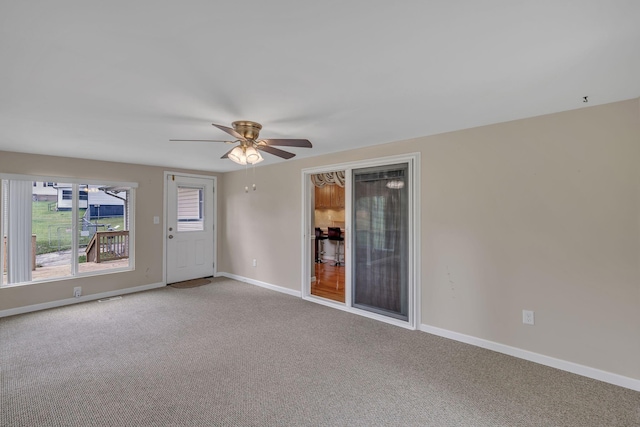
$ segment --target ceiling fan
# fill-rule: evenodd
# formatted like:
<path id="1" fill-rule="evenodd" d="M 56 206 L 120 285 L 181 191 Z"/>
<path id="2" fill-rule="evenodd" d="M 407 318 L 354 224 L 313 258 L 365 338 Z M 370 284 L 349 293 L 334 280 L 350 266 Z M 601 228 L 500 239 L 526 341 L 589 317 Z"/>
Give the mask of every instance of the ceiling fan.
<path id="1" fill-rule="evenodd" d="M 173 142 L 223 142 L 232 144 L 238 142 L 241 144 L 230 150 L 221 157 L 223 159 L 228 158 L 236 163 L 243 165 L 260 163 L 263 159 L 259 151 L 263 151 L 275 155 L 284 159 L 289 159 L 295 156 L 295 154 L 274 147 L 277 146 L 285 146 L 311 148 L 312 146 L 311 142 L 306 139 L 258 139 L 262 125 L 256 122 L 250 121 L 234 121 L 232 124 L 233 128 L 216 124 L 212 125 L 232 136 L 236 140 L 187 140 L 169 139 Z"/>

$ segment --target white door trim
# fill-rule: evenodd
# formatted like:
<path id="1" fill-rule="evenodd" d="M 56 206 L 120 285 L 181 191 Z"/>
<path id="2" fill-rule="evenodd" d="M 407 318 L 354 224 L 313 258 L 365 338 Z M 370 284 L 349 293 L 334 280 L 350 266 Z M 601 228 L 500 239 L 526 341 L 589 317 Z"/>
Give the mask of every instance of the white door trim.
<path id="1" fill-rule="evenodd" d="M 301 293 L 303 299 L 388 323 L 414 330 L 419 328 L 421 323 L 421 280 L 420 261 L 421 257 L 420 206 L 420 152 L 378 158 L 302 169 L 301 175 L 302 183 L 302 225 L 301 260 L 302 264 Z M 345 295 L 345 304 L 314 296 L 310 294 L 311 275 L 311 240 L 312 226 L 311 219 L 312 215 L 311 206 L 312 197 L 310 175 L 319 173 L 344 170 L 347 180 L 345 188 L 345 230 L 347 239 L 351 239 L 351 169 L 387 165 L 396 163 L 408 163 L 410 179 L 410 207 L 409 211 L 410 233 L 411 237 L 409 267 L 410 306 L 409 320 L 406 322 L 352 307 L 350 301 L 350 295 Z M 351 269 L 348 261 L 345 270 L 345 288 L 350 289 L 350 279 Z"/>
<path id="2" fill-rule="evenodd" d="M 214 276 L 218 275 L 217 274 L 218 263 L 217 258 L 217 244 L 218 240 L 217 237 L 218 225 L 217 221 L 218 199 L 218 185 L 216 176 L 199 174 L 185 173 L 180 172 L 164 171 L 163 180 L 163 213 L 162 217 L 163 237 L 163 264 L 162 273 L 163 271 L 162 283 L 167 284 L 167 241 L 168 237 L 167 228 L 167 205 L 168 201 L 167 194 L 168 189 L 167 182 L 169 175 L 176 175 L 193 178 L 212 179 L 214 192 L 213 197 L 213 222 L 214 226 L 213 233 L 213 243 Z"/>

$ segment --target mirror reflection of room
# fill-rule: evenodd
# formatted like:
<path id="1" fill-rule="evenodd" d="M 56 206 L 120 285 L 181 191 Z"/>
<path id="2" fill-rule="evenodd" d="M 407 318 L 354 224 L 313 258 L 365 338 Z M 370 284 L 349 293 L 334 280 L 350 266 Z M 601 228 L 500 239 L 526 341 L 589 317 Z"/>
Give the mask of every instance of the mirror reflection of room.
<path id="1" fill-rule="evenodd" d="M 341 302 L 345 302 L 345 259 L 346 255 L 344 241 L 345 215 L 345 171 L 338 171 L 311 175 L 311 180 L 314 187 L 314 233 L 315 237 L 312 250 L 314 254 L 315 272 L 315 280 L 311 284 L 311 294 L 317 296 Z"/>

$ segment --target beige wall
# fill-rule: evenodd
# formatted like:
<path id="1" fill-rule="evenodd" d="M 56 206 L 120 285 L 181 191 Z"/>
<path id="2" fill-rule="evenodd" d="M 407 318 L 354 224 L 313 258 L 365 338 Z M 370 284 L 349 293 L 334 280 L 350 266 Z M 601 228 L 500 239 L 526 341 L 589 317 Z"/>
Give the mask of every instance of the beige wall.
<path id="1" fill-rule="evenodd" d="M 163 195 L 164 172 L 167 168 L 36 155 L 7 152 L 0 151 L 0 173 L 87 178 L 114 181 L 137 182 L 135 206 L 135 270 L 105 275 L 10 287 L 0 289 L 0 310 L 4 310 L 72 298 L 74 286 L 82 286 L 83 295 L 95 294 L 163 282 Z M 160 224 L 153 225 L 153 216 L 160 216 Z M 192 171 L 181 171 L 210 175 L 216 174 Z M 218 186 L 223 180 L 219 176 Z"/>
<path id="2" fill-rule="evenodd" d="M 257 192 L 244 193 L 248 175 L 243 171 L 225 174 L 223 189 L 225 193 L 220 236 L 221 246 L 225 248 L 219 259 L 219 270 L 296 290 L 301 290 L 301 169 L 412 152 L 421 152 L 421 309 L 422 323 L 630 377 L 640 380 L 640 100 L 627 101 L 383 145 L 256 168 Z M 523 308 L 536 311 L 536 326 L 524 326 L 520 320 Z M 250 266 L 254 257 L 259 266 Z"/>

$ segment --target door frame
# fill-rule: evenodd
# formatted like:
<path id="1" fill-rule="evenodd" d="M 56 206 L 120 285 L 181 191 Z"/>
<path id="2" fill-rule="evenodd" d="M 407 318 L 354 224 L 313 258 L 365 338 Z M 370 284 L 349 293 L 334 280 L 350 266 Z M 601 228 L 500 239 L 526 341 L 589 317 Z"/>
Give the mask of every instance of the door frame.
<path id="1" fill-rule="evenodd" d="M 302 226 L 301 259 L 302 267 L 301 294 L 303 299 L 316 303 L 413 330 L 419 329 L 421 322 L 421 285 L 420 252 L 421 244 L 420 221 L 420 152 L 415 152 L 398 155 L 309 168 L 303 169 L 301 174 L 302 184 Z M 345 170 L 345 253 L 352 250 L 352 170 L 362 168 L 407 163 L 409 167 L 409 254 L 408 266 L 409 306 L 408 322 L 356 308 L 352 306 L 352 256 L 345 257 L 345 303 L 338 302 L 315 296 L 311 294 L 311 279 L 312 264 L 311 244 L 313 235 L 312 204 L 314 195 L 310 176 L 314 174 L 341 170 Z"/>
<path id="2" fill-rule="evenodd" d="M 167 247 L 168 233 L 167 229 L 168 193 L 168 187 L 167 183 L 170 175 L 177 175 L 192 178 L 209 179 L 213 181 L 213 219 L 212 217 L 213 225 L 213 260 L 214 264 L 213 273 L 214 277 L 217 276 L 217 269 L 218 265 L 217 256 L 218 253 L 217 248 L 217 232 L 218 228 L 217 219 L 217 212 L 218 202 L 217 197 L 218 193 L 217 188 L 217 176 L 178 172 L 164 171 L 163 180 L 163 217 L 162 221 L 163 231 L 163 266 L 162 270 L 163 276 L 162 280 L 165 285 L 167 284 Z"/>

